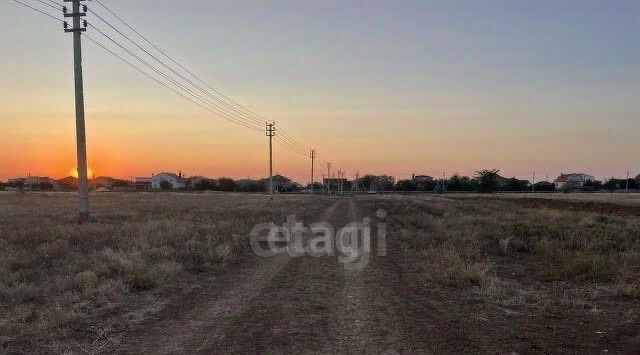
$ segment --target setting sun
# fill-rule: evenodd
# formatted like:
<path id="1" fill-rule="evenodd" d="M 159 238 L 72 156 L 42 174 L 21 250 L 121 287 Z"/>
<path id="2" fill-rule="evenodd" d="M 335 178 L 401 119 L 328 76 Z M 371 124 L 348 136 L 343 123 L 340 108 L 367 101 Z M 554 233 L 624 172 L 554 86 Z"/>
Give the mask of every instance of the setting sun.
<path id="1" fill-rule="evenodd" d="M 78 173 L 77 168 L 72 168 L 69 173 L 72 176 L 76 178 L 78 178 Z M 88 176 L 88 178 L 93 178 L 94 176 L 92 169 L 88 168 L 87 172 Z"/>

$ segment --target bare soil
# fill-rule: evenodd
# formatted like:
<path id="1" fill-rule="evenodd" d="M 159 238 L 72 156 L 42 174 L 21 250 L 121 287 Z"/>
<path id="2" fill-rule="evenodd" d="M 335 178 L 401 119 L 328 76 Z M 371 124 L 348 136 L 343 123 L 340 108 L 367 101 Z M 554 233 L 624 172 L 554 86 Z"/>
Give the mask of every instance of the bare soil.
<path id="1" fill-rule="evenodd" d="M 445 216 L 452 211 L 464 211 L 491 203 L 497 204 L 496 210 L 505 212 L 512 208 L 526 210 L 575 211 L 589 218 L 598 214 L 612 214 L 622 218 L 636 218 L 637 207 L 541 199 L 491 199 L 469 198 L 464 201 L 448 198 L 360 197 L 337 198 L 311 221 L 328 221 L 336 229 L 369 216 L 372 221 L 372 241 L 368 264 L 362 269 L 355 269 L 338 262 L 339 255 L 315 257 L 308 255 L 292 257 L 285 254 L 267 258 L 247 256 L 208 276 L 190 278 L 188 287 L 177 286 L 161 289 L 162 295 L 133 294 L 123 306 L 130 318 L 128 323 L 109 328 L 110 319 L 123 319 L 121 309 L 79 324 L 69 339 L 81 337 L 84 328 L 97 325 L 106 331 L 96 341 L 101 346 L 69 351 L 73 353 L 234 354 L 396 354 L 501 353 L 640 354 L 640 300 L 636 297 L 625 297 L 615 292 L 612 282 L 601 284 L 592 280 L 550 277 L 539 260 L 527 253 L 483 254 L 481 261 L 490 266 L 490 271 L 479 281 L 452 283 L 428 277 L 423 254 L 410 253 L 412 235 L 405 228 L 412 227 L 399 222 L 405 205 L 411 205 L 419 222 Z M 376 212 L 380 208 L 388 209 L 386 249 L 383 257 L 374 236 L 378 233 Z M 413 231 L 424 235 L 431 226 L 426 224 Z M 30 353 L 29 348 L 14 348 L 11 353 Z M 471 243 L 471 235 L 461 241 Z M 629 268 L 639 272 L 638 264 Z"/>
<path id="2" fill-rule="evenodd" d="M 237 267 L 211 285 L 204 285 L 191 296 L 165 308 L 159 315 L 150 318 L 126 335 L 124 343 L 115 350 L 119 352 L 248 354 L 253 353 L 283 354 L 288 353 L 348 354 L 445 353 L 640 353 L 637 313 L 640 309 L 638 301 L 622 301 L 618 298 L 606 295 L 597 299 L 597 306 L 571 307 L 550 301 L 542 307 L 537 301 L 521 303 L 512 306 L 490 301 L 473 290 L 425 280 L 415 261 L 404 253 L 402 240 L 392 233 L 388 236 L 387 256 L 379 257 L 374 242 L 369 265 L 362 270 L 350 270 L 337 261 L 337 256 L 312 257 L 307 255 L 294 258 L 286 256 L 249 261 Z M 552 281 L 546 283 L 526 256 L 506 256 L 496 262 L 495 273 L 515 290 L 534 290 L 538 294 L 546 292 L 549 298 L 555 297 Z M 320 217 L 338 227 L 366 216 L 375 216 L 376 201 L 361 201 L 354 199 L 341 199 Z M 566 202 L 527 201 L 528 205 L 542 203 L 551 208 L 566 207 Z"/>

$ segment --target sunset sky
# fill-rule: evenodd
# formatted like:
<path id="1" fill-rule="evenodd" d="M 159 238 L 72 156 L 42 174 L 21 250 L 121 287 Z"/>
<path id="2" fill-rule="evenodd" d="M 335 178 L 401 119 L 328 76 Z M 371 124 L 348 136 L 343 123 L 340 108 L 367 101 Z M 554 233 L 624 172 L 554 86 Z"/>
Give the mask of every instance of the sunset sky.
<path id="1" fill-rule="evenodd" d="M 415 174 L 471 174 L 480 168 L 498 168 L 507 176 L 529 178 L 535 169 L 538 179 L 554 178 L 561 172 L 587 172 L 602 178 L 640 172 L 640 1 L 626 1 L 487 1 L 201 1 L 102 0 L 132 25 L 221 92 L 284 127 L 291 136 L 318 150 L 316 178 L 320 178 L 327 160 L 353 178 L 354 172 L 395 175 L 399 179 Z M 90 167 L 95 174 L 128 178 L 166 171 L 205 176 L 262 177 L 268 173 L 268 144 L 264 132 L 257 133 L 228 122 L 168 91 L 89 42 L 84 40 L 84 63 L 87 137 Z M 62 25 L 11 1 L 0 1 L 1 55 L 0 79 L 0 180 L 27 175 L 66 177 L 75 167 L 75 126 L 73 86 L 72 35 L 63 33 Z M 276 142 L 274 170 L 304 183 L 309 179 L 310 159 L 288 151 Z M 54 14 L 54 10 L 31 0 L 21 0 Z M 106 17 L 106 11 L 89 1 L 90 7 Z M 102 39 L 94 30 L 88 29 L 93 38 Z M 88 20 L 100 24 L 90 13 Z"/>

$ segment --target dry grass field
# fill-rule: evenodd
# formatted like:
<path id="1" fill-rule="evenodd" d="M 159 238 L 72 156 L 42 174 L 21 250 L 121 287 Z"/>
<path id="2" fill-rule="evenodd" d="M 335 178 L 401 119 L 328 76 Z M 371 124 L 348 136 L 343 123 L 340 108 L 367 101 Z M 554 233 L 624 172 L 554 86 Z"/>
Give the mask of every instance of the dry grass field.
<path id="1" fill-rule="evenodd" d="M 77 201 L 74 194 L 19 194 L 0 194 L 0 349 L 19 352 L 23 350 L 58 353 L 71 349 L 88 349 L 93 341 L 102 342 L 104 336 L 122 326 L 118 316 L 140 317 L 164 301 L 167 293 L 181 292 L 195 283 L 195 276 L 218 271 L 238 258 L 247 255 L 249 231 L 255 223 L 266 221 L 282 221 L 287 215 L 297 213 L 301 217 L 323 208 L 326 202 L 292 197 L 284 198 L 271 203 L 262 195 L 186 194 L 105 194 L 91 196 L 95 222 L 81 225 L 76 222 Z"/>
<path id="2" fill-rule="evenodd" d="M 571 195 L 545 195 L 538 198 L 497 195 L 366 196 L 335 198 L 300 196 L 282 196 L 272 203 L 263 195 L 138 193 L 92 195 L 95 223 L 80 225 L 75 222 L 76 202 L 73 195 L 0 195 L 0 349 L 9 353 L 176 353 L 460 353 L 637 353 L 640 349 L 640 204 L 603 195 L 570 199 Z M 248 232 L 255 223 L 267 221 L 281 222 L 292 213 L 307 222 L 326 220 L 338 227 L 381 210 L 387 210 L 387 256 L 375 256 L 364 271 L 350 272 L 337 262 L 335 256 L 286 258 L 256 262 L 248 247 Z"/>

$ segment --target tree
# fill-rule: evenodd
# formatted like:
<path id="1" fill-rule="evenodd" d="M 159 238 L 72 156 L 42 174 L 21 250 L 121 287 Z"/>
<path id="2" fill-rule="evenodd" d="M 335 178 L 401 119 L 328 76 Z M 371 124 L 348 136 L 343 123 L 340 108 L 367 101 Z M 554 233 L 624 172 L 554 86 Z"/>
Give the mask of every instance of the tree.
<path id="1" fill-rule="evenodd" d="M 400 191 L 416 191 L 416 185 L 413 180 L 400 180 L 396 183 L 395 188 L 395 190 Z"/>
<path id="2" fill-rule="evenodd" d="M 478 181 L 478 188 L 480 192 L 485 193 L 491 193 L 497 191 L 499 186 L 499 174 L 500 170 L 494 169 L 489 170 L 485 168 L 484 170 L 476 171 L 476 178 Z"/>
<path id="3" fill-rule="evenodd" d="M 173 188 L 173 186 L 169 181 L 165 180 L 161 180 L 160 184 L 159 184 L 161 189 L 166 191 L 167 190 L 172 190 Z"/>
<path id="4" fill-rule="evenodd" d="M 379 189 L 383 191 L 391 191 L 394 189 L 395 183 L 395 179 L 391 176 L 383 175 L 376 177 L 376 185 L 377 189 Z"/>
<path id="5" fill-rule="evenodd" d="M 573 181 L 568 181 L 564 183 L 562 187 L 562 192 L 564 193 L 568 193 L 572 192 L 578 188 L 579 187 L 577 183 Z"/>
<path id="6" fill-rule="evenodd" d="M 597 191 L 602 190 L 603 186 L 602 182 L 597 180 L 587 180 L 583 185 L 581 189 L 581 190 L 586 191 Z"/>
<path id="7" fill-rule="evenodd" d="M 215 180 L 203 178 L 204 179 L 200 179 L 195 185 L 194 188 L 201 191 L 211 190 L 215 190 L 216 188 L 216 182 Z"/>
<path id="8" fill-rule="evenodd" d="M 555 184 L 546 181 L 543 181 L 535 183 L 534 188 L 536 192 L 551 192 L 555 191 Z"/>
<path id="9" fill-rule="evenodd" d="M 360 179 L 360 183 L 364 186 L 365 190 L 376 189 L 376 185 L 375 184 L 376 180 L 376 176 L 372 175 L 366 175 L 361 178 Z"/>
<path id="10" fill-rule="evenodd" d="M 466 176 L 461 176 L 456 173 L 447 180 L 446 187 L 446 191 L 472 191 L 476 189 L 477 182 Z"/>
<path id="11" fill-rule="evenodd" d="M 220 191 L 225 191 L 229 192 L 230 191 L 234 191 L 236 187 L 236 184 L 234 180 L 230 178 L 220 178 L 217 183 Z"/>
<path id="12" fill-rule="evenodd" d="M 525 191 L 529 190 L 529 186 L 527 181 L 523 180 L 520 180 L 514 177 L 513 178 L 507 179 L 506 186 L 504 187 L 505 191 Z"/>
<path id="13" fill-rule="evenodd" d="M 620 181 L 617 179 L 612 178 L 608 180 L 603 184 L 603 189 L 610 191 L 614 191 L 618 189 L 620 189 Z"/>

